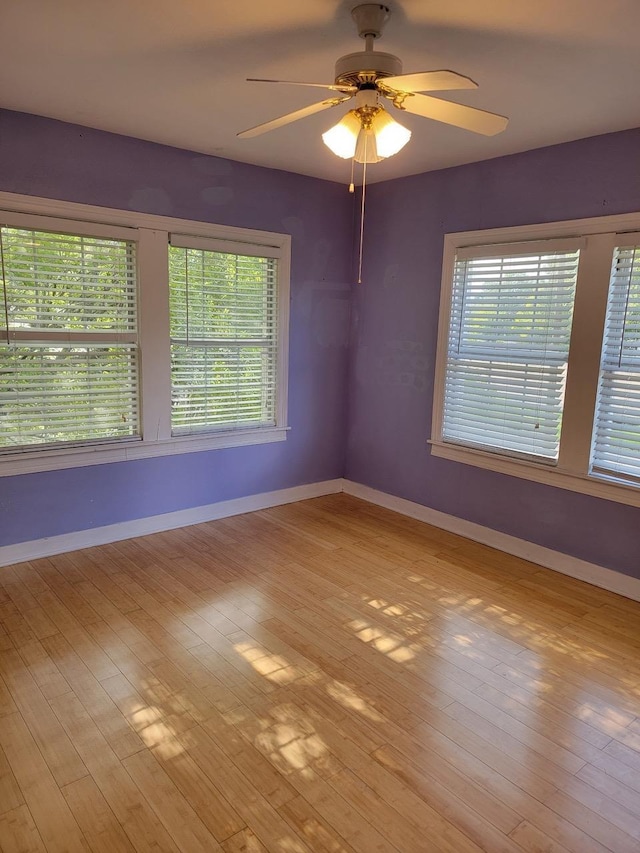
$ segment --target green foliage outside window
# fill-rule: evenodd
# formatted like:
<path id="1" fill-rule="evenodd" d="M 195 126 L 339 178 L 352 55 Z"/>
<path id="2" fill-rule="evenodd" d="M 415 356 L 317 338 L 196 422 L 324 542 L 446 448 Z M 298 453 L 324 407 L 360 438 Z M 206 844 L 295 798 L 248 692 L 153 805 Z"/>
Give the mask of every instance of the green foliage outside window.
<path id="1" fill-rule="evenodd" d="M 122 241 L 1 227 L 2 273 L 0 288 L 0 448 L 107 440 L 137 434 L 137 353 L 135 343 L 117 341 L 117 334 L 135 335 L 137 324 L 134 252 L 133 245 Z"/>
<path id="2" fill-rule="evenodd" d="M 276 333 L 276 263 L 274 259 L 175 247 L 169 248 L 172 374 L 172 428 L 177 434 L 233 425 L 274 425 L 275 419 Z"/>

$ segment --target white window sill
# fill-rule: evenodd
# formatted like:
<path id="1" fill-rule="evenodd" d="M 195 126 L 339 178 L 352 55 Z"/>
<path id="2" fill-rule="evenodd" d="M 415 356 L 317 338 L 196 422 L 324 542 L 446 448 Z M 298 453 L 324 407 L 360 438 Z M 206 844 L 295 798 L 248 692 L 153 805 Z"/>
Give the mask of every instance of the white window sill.
<path id="1" fill-rule="evenodd" d="M 479 450 L 459 446 L 440 441 L 430 440 L 431 453 L 435 456 L 457 462 L 585 494 L 633 506 L 640 506 L 640 488 L 622 481 L 616 481 L 612 478 L 583 475 L 549 466 Z"/>
<path id="2" fill-rule="evenodd" d="M 288 427 L 268 427 L 262 428 L 215 432 L 190 436 L 179 436 L 159 441 L 134 440 L 108 444 L 41 451 L 31 450 L 0 456 L 0 477 L 127 461 L 155 457 L 282 441 L 286 440 Z"/>

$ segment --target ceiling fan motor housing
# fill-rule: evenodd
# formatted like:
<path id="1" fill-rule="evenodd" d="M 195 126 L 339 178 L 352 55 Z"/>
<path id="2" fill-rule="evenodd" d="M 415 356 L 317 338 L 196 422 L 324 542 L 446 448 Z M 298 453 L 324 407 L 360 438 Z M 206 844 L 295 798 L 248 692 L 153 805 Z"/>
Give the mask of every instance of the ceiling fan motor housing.
<path id="1" fill-rule="evenodd" d="M 336 84 L 345 85 L 354 85 L 358 86 L 364 83 L 374 83 L 376 79 L 402 75 L 402 62 L 398 57 L 391 54 L 374 51 L 363 51 L 348 54 L 341 57 L 337 60 L 335 67 L 335 78 Z"/>

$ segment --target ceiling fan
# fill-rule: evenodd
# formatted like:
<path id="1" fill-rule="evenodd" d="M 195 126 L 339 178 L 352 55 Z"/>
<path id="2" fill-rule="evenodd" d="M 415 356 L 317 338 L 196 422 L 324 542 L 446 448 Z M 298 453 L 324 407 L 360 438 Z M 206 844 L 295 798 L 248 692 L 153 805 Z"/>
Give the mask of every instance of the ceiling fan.
<path id="1" fill-rule="evenodd" d="M 238 133 L 241 138 L 254 137 L 354 99 L 355 105 L 340 122 L 323 135 L 323 141 L 336 155 L 363 163 L 376 162 L 398 152 L 411 137 L 410 131 L 393 120 L 382 104 L 386 100 L 399 110 L 489 136 L 499 133 L 507 127 L 508 119 L 500 115 L 423 94 L 427 92 L 477 88 L 477 84 L 469 78 L 449 70 L 441 70 L 403 74 L 401 59 L 391 54 L 374 51 L 373 44 L 381 35 L 390 14 L 389 8 L 379 4 L 361 4 L 351 10 L 361 38 L 365 39 L 365 50 L 340 57 L 335 64 L 335 82 L 331 84 L 307 83 L 249 78 L 249 82 L 271 83 L 307 86 L 332 90 L 334 96 Z"/>

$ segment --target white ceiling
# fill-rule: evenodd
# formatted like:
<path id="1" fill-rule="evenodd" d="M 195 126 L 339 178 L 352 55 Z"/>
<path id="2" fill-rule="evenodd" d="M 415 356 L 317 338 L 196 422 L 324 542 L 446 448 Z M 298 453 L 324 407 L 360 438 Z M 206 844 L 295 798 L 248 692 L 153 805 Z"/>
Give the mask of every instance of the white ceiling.
<path id="1" fill-rule="evenodd" d="M 322 90 L 244 82 L 249 76 L 332 83 L 335 60 L 343 54 L 364 49 L 349 13 L 358 0 L 45 0 L 22 0 L 4 5 L 0 48 L 1 106 L 237 160 L 347 182 L 350 166 L 327 151 L 319 136 L 348 109 L 344 105 L 253 139 L 236 140 L 236 132 L 324 98 Z M 413 131 L 413 139 L 400 154 L 369 169 L 368 180 L 381 180 L 478 160 L 640 125 L 640 1 L 628 0 L 388 0 L 392 15 L 377 49 L 400 55 L 406 72 L 448 68 L 476 79 L 479 90 L 451 93 L 444 97 L 511 117 L 506 132 L 491 139 L 405 114 L 399 118 Z"/>

